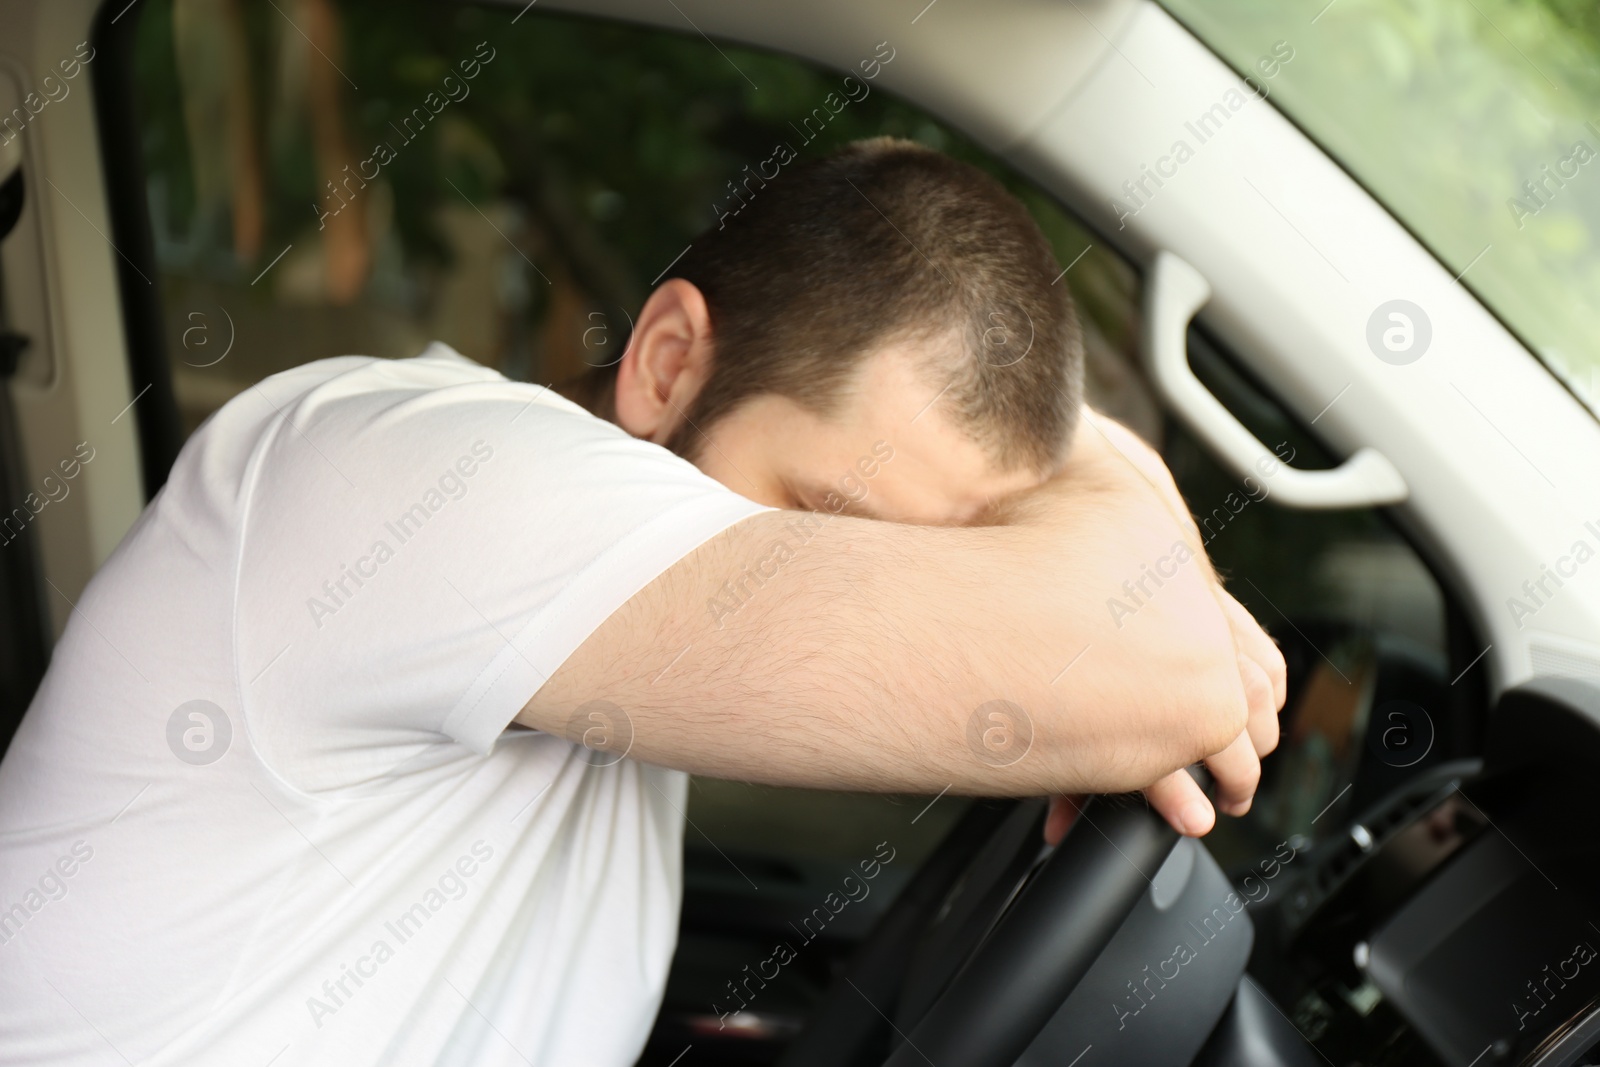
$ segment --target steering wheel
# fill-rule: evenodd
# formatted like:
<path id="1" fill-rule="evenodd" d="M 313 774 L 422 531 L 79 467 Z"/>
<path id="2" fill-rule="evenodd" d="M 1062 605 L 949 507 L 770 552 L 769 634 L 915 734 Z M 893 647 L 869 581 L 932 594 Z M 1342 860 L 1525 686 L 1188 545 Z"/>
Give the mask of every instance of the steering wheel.
<path id="1" fill-rule="evenodd" d="M 883 1067 L 1010 1067 L 1035 1039 L 1117 933 L 1178 841 L 1178 835 L 1135 794 L 1090 798 L 1064 840 L 1033 872 L 1015 895 L 1000 894 L 989 906 L 989 934 L 970 951 L 942 992 L 885 1061 Z M 823 1063 L 860 1062 L 860 1039 L 894 1010 L 889 1003 L 874 1004 L 861 986 L 881 978 L 891 959 L 902 966 L 909 949 L 926 936 L 930 918 L 950 890 L 968 876 L 981 845 L 997 836 L 1004 813 L 978 803 L 908 886 L 862 948 L 841 981 L 803 1034 L 779 1062 L 785 1067 Z M 1028 821 L 1024 848 L 1037 848 L 1038 821 Z"/>

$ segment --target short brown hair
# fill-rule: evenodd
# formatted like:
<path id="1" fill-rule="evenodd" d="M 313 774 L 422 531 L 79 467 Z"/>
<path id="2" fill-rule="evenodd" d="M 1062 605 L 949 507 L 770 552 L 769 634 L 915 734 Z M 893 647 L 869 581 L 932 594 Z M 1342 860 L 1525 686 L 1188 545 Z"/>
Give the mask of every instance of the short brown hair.
<path id="1" fill-rule="evenodd" d="M 696 239 L 671 272 L 697 286 L 708 304 L 713 344 L 713 367 L 670 448 L 693 459 L 711 425 L 752 397 L 782 395 L 825 417 L 837 411 L 844 388 L 864 357 L 894 341 L 961 336 L 962 354 L 928 359 L 925 377 L 960 427 L 1003 469 L 1049 470 L 1064 456 L 1082 397 L 1083 344 L 1067 286 L 1053 284 L 1060 269 L 1046 239 L 1022 204 L 979 169 L 912 142 L 885 137 L 860 141 L 766 181 L 745 182 L 744 206 Z M 615 367 L 596 372 L 610 378 L 589 384 L 609 408 L 615 381 Z"/>

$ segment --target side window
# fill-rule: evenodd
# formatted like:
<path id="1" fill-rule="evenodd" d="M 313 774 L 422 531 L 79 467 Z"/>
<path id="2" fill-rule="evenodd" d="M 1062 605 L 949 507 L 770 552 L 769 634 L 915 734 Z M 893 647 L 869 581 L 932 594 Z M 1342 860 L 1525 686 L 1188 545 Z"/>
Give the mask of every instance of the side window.
<path id="1" fill-rule="evenodd" d="M 782 57 L 711 45 L 700 38 L 539 12 L 408 0 L 308 0 L 292 5 L 214 5 L 191 0 L 150 0 L 139 8 L 136 63 L 145 173 L 174 389 L 186 430 L 261 377 L 313 359 L 351 353 L 406 358 L 437 338 L 516 379 L 559 383 L 620 356 L 634 311 L 695 235 L 750 195 L 746 172 L 776 156 L 813 157 L 853 139 L 883 134 L 913 138 L 988 169 L 1028 200 L 1070 272 L 1064 277 L 1089 315 L 1097 381 L 1116 391 L 1126 387 L 1113 358 L 1133 342 L 1132 272 L 1050 202 L 964 139 L 878 89 L 873 78 L 899 54 L 893 40 L 867 51 L 852 79 Z M 1149 423 L 1148 403 L 1132 405 Z"/>

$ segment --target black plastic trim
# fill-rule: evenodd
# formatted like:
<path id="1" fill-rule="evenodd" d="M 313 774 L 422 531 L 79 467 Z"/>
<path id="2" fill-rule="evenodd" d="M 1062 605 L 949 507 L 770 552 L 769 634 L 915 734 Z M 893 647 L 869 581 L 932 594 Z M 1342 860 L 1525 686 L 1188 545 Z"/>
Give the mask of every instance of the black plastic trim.
<path id="1" fill-rule="evenodd" d="M 140 450 L 141 472 L 146 501 L 162 487 L 183 443 L 184 435 L 173 389 L 167 352 L 153 235 L 149 221 L 133 51 L 142 0 L 126 6 L 115 0 L 100 7 L 91 35 L 95 58 L 91 75 L 112 240 L 120 254 L 116 258 L 121 313 L 133 395 L 137 397 L 132 409 Z"/>

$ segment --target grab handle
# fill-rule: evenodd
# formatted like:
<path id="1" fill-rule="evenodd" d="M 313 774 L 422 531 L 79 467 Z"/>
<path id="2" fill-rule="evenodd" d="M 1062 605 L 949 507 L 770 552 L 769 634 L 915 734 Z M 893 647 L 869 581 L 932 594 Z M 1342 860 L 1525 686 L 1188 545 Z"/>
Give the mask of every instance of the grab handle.
<path id="1" fill-rule="evenodd" d="M 1270 478 L 1270 498 L 1287 507 L 1307 510 L 1349 508 L 1395 504 L 1407 499 L 1408 487 L 1397 469 L 1384 455 L 1369 447 L 1361 447 L 1342 464 L 1331 470 L 1301 470 L 1285 465 L 1199 381 L 1188 363 L 1186 332 L 1194 315 L 1211 297 L 1210 285 L 1194 267 L 1168 251 L 1159 252 L 1146 281 L 1142 352 L 1146 369 L 1157 391 L 1185 425 L 1237 477 Z"/>

